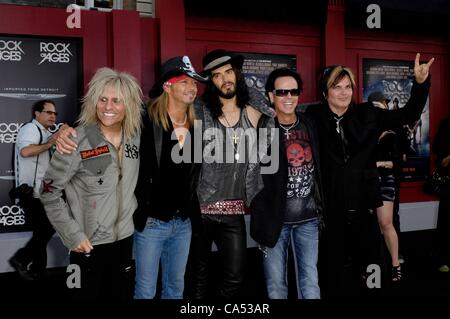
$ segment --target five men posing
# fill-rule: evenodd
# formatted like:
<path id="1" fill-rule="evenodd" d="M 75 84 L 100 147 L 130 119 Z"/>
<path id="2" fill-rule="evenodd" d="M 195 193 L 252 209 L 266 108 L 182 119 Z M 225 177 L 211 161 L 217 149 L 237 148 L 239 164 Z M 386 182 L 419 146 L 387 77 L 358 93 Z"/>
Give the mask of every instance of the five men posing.
<path id="1" fill-rule="evenodd" d="M 325 233 L 327 258 L 322 260 L 341 268 L 349 260 L 357 269 L 365 262 L 354 261 L 370 247 L 349 245 L 347 236 L 339 236 L 338 229 L 348 229 L 348 234 L 356 234 L 371 223 L 365 214 L 378 205 L 376 185 L 365 183 L 355 192 L 345 183 L 363 180 L 374 164 L 371 144 L 380 129 L 363 124 L 374 124 L 384 127 L 413 120 L 424 105 L 428 90 L 427 77 L 431 63 L 420 65 L 416 58 L 416 77 L 418 84 L 413 89 L 411 107 L 388 114 L 355 109 L 352 103 L 354 80 L 351 71 L 334 67 L 325 71 L 321 86 L 325 98 L 319 106 L 310 106 L 304 114 L 296 110 L 303 83 L 298 73 L 285 69 L 273 70 L 266 83 L 266 93 L 275 111 L 268 109 L 263 96 L 247 88 L 242 72 L 243 57 L 223 50 L 213 50 L 204 57 L 201 75 L 209 78 L 202 98 L 195 101 L 195 115 L 192 107 L 197 91 L 195 80 L 206 80 L 194 71 L 188 57 L 178 57 L 165 62 L 161 77 L 149 93 L 154 99 L 145 115 L 140 152 L 141 169 L 136 194 L 138 206 L 135 216 L 136 232 L 134 237 L 137 269 L 135 298 L 154 298 L 160 258 L 163 267 L 163 298 L 182 298 L 183 288 L 182 282 L 192 228 L 192 240 L 190 250 L 190 288 L 187 297 L 203 299 L 207 297 L 210 271 L 209 260 L 212 242 L 216 243 L 220 258 L 220 281 L 213 297 L 224 299 L 237 297 L 243 282 L 245 270 L 246 235 L 244 214 L 251 208 L 251 235 L 261 246 L 267 290 L 270 298 L 287 298 L 286 264 L 289 241 L 293 243 L 297 266 L 299 298 L 320 298 L 317 267 L 319 235 L 319 227 L 324 219 L 331 226 Z M 257 127 L 276 127 L 280 133 L 271 136 L 276 142 L 266 155 L 279 162 L 279 169 L 272 174 L 261 174 L 261 170 L 268 162 L 264 157 L 251 160 L 256 151 Z M 194 118 L 202 121 L 202 165 L 195 165 L 192 156 L 189 162 L 175 162 L 173 154 L 196 150 L 190 143 L 195 136 Z M 44 191 L 53 221 L 60 230 L 68 228 L 55 212 L 52 186 L 58 178 L 49 172 Z M 171 246 L 175 239 L 172 232 L 165 233 L 167 240 L 155 241 L 154 235 L 186 226 L 181 245 Z M 66 236 L 65 243 L 76 252 L 90 254 L 95 245 L 77 244 Z M 62 138 L 62 148 L 83 155 L 69 140 Z M 367 191 L 370 201 L 361 206 L 364 198 L 361 192 L 366 186 L 375 186 Z M 107 95 L 105 99 L 122 101 L 126 96 L 116 90 L 115 97 Z M 113 110 L 99 113 L 99 118 L 116 116 Z M 338 287 L 328 280 L 330 294 Z M 170 273 L 176 280 L 164 279 Z M 117 193 L 119 204 L 124 194 Z M 362 129 L 360 136 L 355 132 L 358 127 Z M 135 191 L 131 183 L 128 192 Z M 92 98 L 98 100 L 104 93 Z M 175 189 L 174 197 L 168 194 Z M 180 258 L 171 260 L 168 256 Z"/>

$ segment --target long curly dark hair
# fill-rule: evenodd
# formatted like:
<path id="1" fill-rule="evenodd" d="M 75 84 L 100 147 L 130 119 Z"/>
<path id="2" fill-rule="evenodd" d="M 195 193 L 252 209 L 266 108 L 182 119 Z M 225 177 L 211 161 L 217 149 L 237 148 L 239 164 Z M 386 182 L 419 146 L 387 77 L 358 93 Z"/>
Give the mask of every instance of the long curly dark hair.
<path id="1" fill-rule="evenodd" d="M 206 106 L 210 111 L 213 119 L 218 119 L 222 114 L 222 104 L 219 98 L 220 90 L 214 84 L 212 80 L 209 80 L 206 85 L 205 91 L 202 98 Z M 242 109 L 248 104 L 249 100 L 249 95 L 248 88 L 246 84 L 245 79 L 240 69 L 238 69 L 233 66 L 233 70 L 236 76 L 236 98 L 237 106 Z"/>

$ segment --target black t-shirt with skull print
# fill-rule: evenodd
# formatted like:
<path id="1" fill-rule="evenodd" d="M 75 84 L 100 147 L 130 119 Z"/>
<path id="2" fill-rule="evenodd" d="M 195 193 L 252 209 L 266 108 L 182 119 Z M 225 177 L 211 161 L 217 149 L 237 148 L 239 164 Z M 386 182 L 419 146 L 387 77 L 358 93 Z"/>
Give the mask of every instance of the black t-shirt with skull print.
<path id="1" fill-rule="evenodd" d="M 314 199 L 315 176 L 314 172 L 315 168 L 310 142 L 310 138 L 307 129 L 303 123 L 300 121 L 295 127 L 286 132 L 282 129 L 280 130 L 283 134 L 283 141 L 285 146 L 288 163 L 288 172 L 287 195 L 286 207 L 284 223 L 297 223 L 309 220 L 318 216 L 316 210 L 317 206 Z"/>

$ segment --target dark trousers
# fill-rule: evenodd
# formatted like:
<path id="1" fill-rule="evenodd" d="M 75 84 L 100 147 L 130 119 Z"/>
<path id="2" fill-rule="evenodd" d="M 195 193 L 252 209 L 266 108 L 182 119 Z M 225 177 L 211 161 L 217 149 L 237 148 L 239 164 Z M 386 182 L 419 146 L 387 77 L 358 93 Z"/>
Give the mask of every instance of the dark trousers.
<path id="1" fill-rule="evenodd" d="M 336 215 L 327 219 L 325 229 L 321 237 L 319 245 L 319 282 L 322 298 L 358 298 L 363 296 L 369 292 L 366 282 L 367 272 L 366 274 L 367 266 L 371 264 L 377 264 L 383 270 L 381 233 L 377 221 L 376 213 L 371 211 L 356 211 L 352 212 L 330 212 Z"/>
<path id="2" fill-rule="evenodd" d="M 55 231 L 48 219 L 44 208 L 39 199 L 33 198 L 30 203 L 21 204 L 23 208 L 31 219 L 32 230 L 33 232 L 32 237 L 23 248 L 20 249 L 16 252 L 15 257 L 18 261 L 25 265 L 31 264 L 30 269 L 34 272 L 38 273 L 44 271 L 47 265 L 47 255 L 46 248 L 49 241 L 55 232 Z"/>
<path id="3" fill-rule="evenodd" d="M 188 277 L 190 280 L 187 285 L 188 289 L 187 297 L 194 299 L 205 299 L 212 297 L 219 299 L 226 299 L 235 298 L 238 294 L 244 279 L 246 252 L 247 243 L 245 221 L 243 215 L 204 215 L 202 217 L 202 226 L 192 235 Z M 208 294 L 208 287 L 210 283 L 210 275 L 211 267 L 210 262 L 212 243 L 214 241 L 217 247 L 219 255 L 219 263 L 214 271 L 218 271 L 219 279 L 218 285 L 214 294 Z"/>
<path id="4" fill-rule="evenodd" d="M 438 261 L 440 265 L 446 264 L 450 266 L 450 196 L 441 199 L 439 203 L 438 217 L 437 226 L 437 237 Z"/>
<path id="5" fill-rule="evenodd" d="M 132 276 L 132 253 L 133 237 L 131 236 L 126 238 L 112 243 L 95 245 L 93 250 L 88 254 L 78 253 L 70 251 L 70 264 L 75 264 L 80 267 L 81 283 L 81 288 L 71 288 L 72 295 L 73 299 L 80 300 L 112 299 L 127 300 L 132 300 L 132 288 L 134 282 Z"/>

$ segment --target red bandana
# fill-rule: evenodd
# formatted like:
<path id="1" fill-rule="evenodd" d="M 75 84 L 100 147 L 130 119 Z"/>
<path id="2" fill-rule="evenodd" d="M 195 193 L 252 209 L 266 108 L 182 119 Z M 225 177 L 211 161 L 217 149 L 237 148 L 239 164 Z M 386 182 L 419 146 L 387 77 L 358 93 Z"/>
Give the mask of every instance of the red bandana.
<path id="1" fill-rule="evenodd" d="M 183 75 L 178 76 L 174 77 L 171 78 L 164 83 L 164 86 L 169 86 L 178 82 L 184 79 L 188 78 L 188 76 L 183 74 Z"/>

